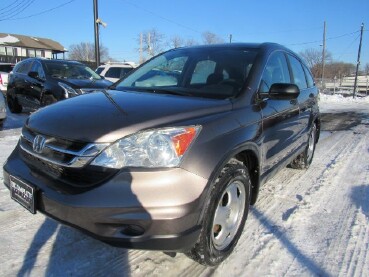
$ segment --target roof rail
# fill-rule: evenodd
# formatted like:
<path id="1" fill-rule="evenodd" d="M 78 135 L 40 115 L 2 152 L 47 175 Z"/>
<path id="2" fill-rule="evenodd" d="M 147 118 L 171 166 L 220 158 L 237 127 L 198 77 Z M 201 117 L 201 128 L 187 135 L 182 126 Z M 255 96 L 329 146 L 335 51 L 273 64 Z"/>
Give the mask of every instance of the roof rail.
<path id="1" fill-rule="evenodd" d="M 136 63 L 134 62 L 119 62 L 113 61 L 109 61 L 105 64 L 115 64 L 128 65 L 134 67 L 136 66 Z"/>

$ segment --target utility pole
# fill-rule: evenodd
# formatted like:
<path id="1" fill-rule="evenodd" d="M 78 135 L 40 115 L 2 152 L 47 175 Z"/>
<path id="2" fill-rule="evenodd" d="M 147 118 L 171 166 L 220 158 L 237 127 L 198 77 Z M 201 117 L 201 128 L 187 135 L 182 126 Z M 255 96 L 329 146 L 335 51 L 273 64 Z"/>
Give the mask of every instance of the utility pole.
<path id="1" fill-rule="evenodd" d="M 322 89 L 324 89 L 324 84 L 323 86 L 324 79 L 325 63 L 325 58 L 326 42 L 326 21 L 324 21 L 323 39 L 323 43 L 322 58 L 322 72 L 321 79 L 322 77 L 321 84 Z"/>
<path id="2" fill-rule="evenodd" d="M 355 98 L 356 92 L 357 82 L 358 74 L 360 63 L 361 50 L 362 44 L 362 40 L 364 27 L 364 23 L 362 23 L 361 28 L 360 42 L 359 45 L 358 54 L 356 70 L 355 77 L 354 87 L 353 94 L 353 98 Z"/>
<path id="3" fill-rule="evenodd" d="M 95 45 L 95 55 L 96 69 L 100 64 L 100 58 L 99 39 L 99 31 L 98 12 L 98 0 L 93 0 L 94 21 L 94 27 Z"/>

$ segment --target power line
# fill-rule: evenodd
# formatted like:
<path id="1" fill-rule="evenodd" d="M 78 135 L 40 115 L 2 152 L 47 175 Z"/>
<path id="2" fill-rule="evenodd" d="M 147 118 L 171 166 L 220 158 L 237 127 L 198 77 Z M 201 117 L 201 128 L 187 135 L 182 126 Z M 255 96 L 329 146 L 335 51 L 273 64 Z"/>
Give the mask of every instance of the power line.
<path id="1" fill-rule="evenodd" d="M 346 53 L 345 52 L 349 49 L 350 49 L 355 42 L 360 38 L 360 34 L 344 49 L 344 50 L 338 58 L 337 60 L 340 60 L 344 54 L 348 54 Z"/>
<path id="2" fill-rule="evenodd" d="M 176 25 L 180 27 L 184 28 L 197 33 L 201 34 L 201 32 L 190 27 L 182 24 L 175 21 L 162 16 L 147 9 L 143 7 L 131 2 L 126 0 L 121 0 L 137 8 L 153 15 L 166 21 Z"/>
<path id="3" fill-rule="evenodd" d="M 9 16 L 8 17 L 0 19 L 0 21 L 2 21 L 10 19 L 17 15 L 21 13 L 31 5 L 33 5 L 31 4 L 37 0 L 26 0 L 16 5 L 18 6 L 13 8 L 16 8 L 11 11 L 9 12 L 11 13 L 5 16 Z M 24 4 L 23 6 L 21 5 Z M 5 13 L 7 13 L 6 11 Z"/>
<path id="4" fill-rule="evenodd" d="M 6 16 L 10 16 L 8 15 L 11 14 L 18 11 L 18 10 L 22 9 L 22 5 L 28 3 L 26 2 L 30 0 L 23 0 L 16 5 L 8 9 L 4 8 L 2 12 L 1 11 L 0 15 L 6 14 Z M 13 4 L 17 3 L 19 1 L 15 1 Z M 9 7 L 12 5 L 7 6 Z"/>
<path id="5" fill-rule="evenodd" d="M 64 3 L 49 9 L 45 10 L 41 12 L 30 15 L 27 16 L 14 18 L 1 20 L 0 21 L 9 20 L 16 20 L 29 18 L 33 17 L 50 12 L 57 9 L 69 4 L 77 0 L 71 0 L 69 1 Z M 32 0 L 34 1 L 36 0 Z"/>
<path id="6" fill-rule="evenodd" d="M 15 0 L 15 1 L 11 3 L 11 4 L 0 9 L 0 11 L 5 10 L 10 8 L 18 2 L 20 0 Z"/>
<path id="7" fill-rule="evenodd" d="M 357 31 L 356 31 L 349 33 L 343 34 L 338 36 L 332 37 L 327 38 L 326 40 L 332 40 L 340 38 L 347 36 L 350 36 L 360 32 L 360 30 Z M 322 41 L 320 40 L 317 40 L 313 41 L 305 42 L 301 43 L 289 44 L 290 46 L 305 45 L 310 44 L 319 43 Z"/>

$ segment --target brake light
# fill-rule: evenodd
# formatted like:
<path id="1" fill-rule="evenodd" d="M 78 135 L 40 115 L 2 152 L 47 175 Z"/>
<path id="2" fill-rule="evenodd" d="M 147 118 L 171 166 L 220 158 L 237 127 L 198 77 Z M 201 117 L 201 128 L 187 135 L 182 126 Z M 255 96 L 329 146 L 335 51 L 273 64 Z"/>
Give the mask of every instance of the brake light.
<path id="1" fill-rule="evenodd" d="M 0 84 L 3 84 L 2 78 L 0 73 Z"/>

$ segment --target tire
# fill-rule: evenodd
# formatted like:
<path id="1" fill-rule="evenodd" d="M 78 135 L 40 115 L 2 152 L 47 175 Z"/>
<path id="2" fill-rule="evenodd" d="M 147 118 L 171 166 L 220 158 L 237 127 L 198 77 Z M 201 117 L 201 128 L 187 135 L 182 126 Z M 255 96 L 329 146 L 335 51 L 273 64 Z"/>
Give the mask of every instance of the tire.
<path id="1" fill-rule="evenodd" d="M 309 135 L 308 144 L 306 148 L 303 153 L 296 157 L 296 159 L 291 162 L 290 166 L 295 169 L 305 169 L 309 168 L 309 167 L 312 162 L 315 150 L 316 144 L 316 134 L 317 130 L 315 124 L 313 124 Z"/>
<path id="2" fill-rule="evenodd" d="M 44 95 L 41 105 L 42 107 L 50 105 L 58 101 L 51 95 Z"/>
<path id="3" fill-rule="evenodd" d="M 9 110 L 13 113 L 21 113 L 22 109 L 22 108 L 21 104 L 20 106 L 17 100 L 9 95 L 7 95 L 7 104 L 9 108 Z"/>
<path id="4" fill-rule="evenodd" d="M 212 185 L 209 200 L 205 207 L 205 211 L 202 228 L 199 238 L 194 246 L 186 255 L 201 264 L 208 266 L 216 266 L 226 259 L 232 252 L 238 241 L 242 233 L 244 225 L 246 221 L 249 209 L 251 181 L 246 166 L 238 160 L 232 159 L 223 169 L 220 175 Z"/>

